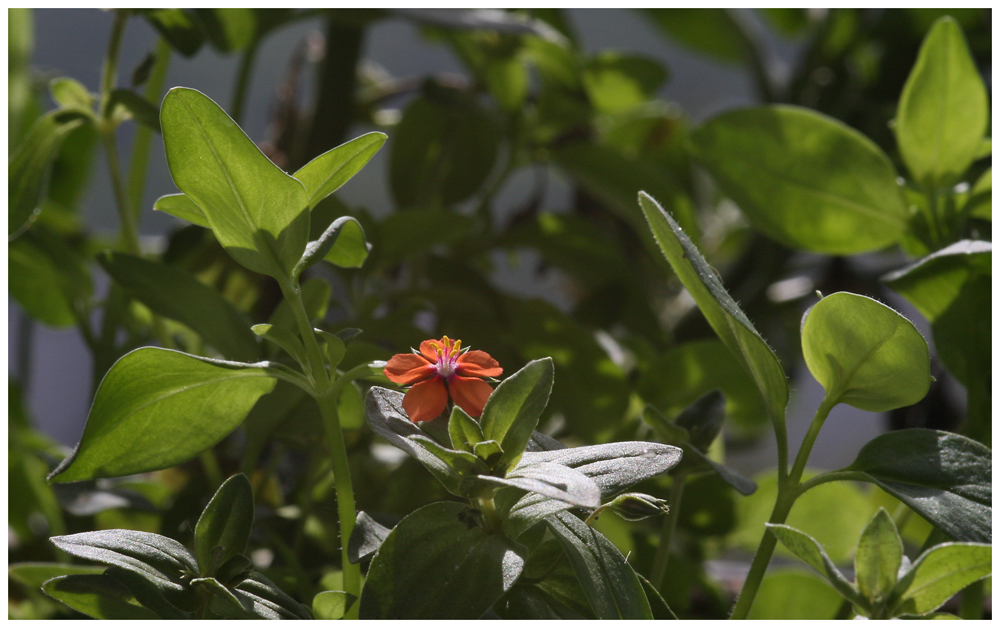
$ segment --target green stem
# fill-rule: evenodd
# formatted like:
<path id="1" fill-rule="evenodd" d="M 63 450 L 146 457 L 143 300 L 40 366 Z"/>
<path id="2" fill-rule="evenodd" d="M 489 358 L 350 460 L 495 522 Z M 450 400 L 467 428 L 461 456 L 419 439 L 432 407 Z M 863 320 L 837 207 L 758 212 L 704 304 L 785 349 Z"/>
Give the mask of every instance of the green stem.
<path id="1" fill-rule="evenodd" d="M 800 480 L 816 438 L 831 409 L 836 405 L 839 395 L 827 394 L 818 408 L 808 431 L 798 452 L 790 475 L 786 478 L 779 477 L 777 499 L 768 523 L 775 524 L 783 524 L 801 491 L 799 485 Z M 765 529 L 764 533 L 737 601 L 729 619 L 746 619 L 767 569 L 771 557 L 776 546 L 777 538 Z"/>
<path id="2" fill-rule="evenodd" d="M 258 41 L 256 38 L 244 52 L 241 58 L 238 73 L 237 80 L 234 90 L 231 108 L 231 114 L 232 118 L 237 124 L 242 125 L 242 121 L 243 111 L 258 47 Z"/>
<path id="3" fill-rule="evenodd" d="M 144 125 L 137 125 L 136 135 L 131 153 L 128 172 L 127 195 L 129 206 L 137 219 L 141 212 L 153 132 L 150 128 Z M 169 65 L 171 50 L 170 46 L 166 39 L 161 37 L 158 41 L 154 54 L 155 62 L 144 92 L 146 99 L 154 103 L 159 102 Z"/>
<path id="4" fill-rule="evenodd" d="M 297 326 L 307 354 L 308 370 L 306 374 L 310 384 L 314 387 L 315 395 L 324 395 L 329 387 L 330 381 L 322 354 L 317 341 L 315 332 L 306 312 L 298 281 L 279 280 L 282 292 L 289 304 L 294 314 Z"/>
<path id="5" fill-rule="evenodd" d="M 361 584 L 360 565 L 350 563 L 348 549 L 349 541 L 353 532 L 356 516 L 355 504 L 348 457 L 346 447 L 341 428 L 337 406 L 337 397 L 341 387 L 336 386 L 327 394 L 317 398 L 320 408 L 329 445 L 334 477 L 340 531 L 342 568 L 345 592 L 360 598 Z M 350 612 L 356 617 L 357 609 L 356 603 Z"/>
<path id="6" fill-rule="evenodd" d="M 670 509 L 663 521 L 659 545 L 654 560 L 651 582 L 658 590 L 662 590 L 664 577 L 667 571 L 671 541 L 676 529 L 687 474 L 677 474 L 674 479 L 668 504 Z"/>

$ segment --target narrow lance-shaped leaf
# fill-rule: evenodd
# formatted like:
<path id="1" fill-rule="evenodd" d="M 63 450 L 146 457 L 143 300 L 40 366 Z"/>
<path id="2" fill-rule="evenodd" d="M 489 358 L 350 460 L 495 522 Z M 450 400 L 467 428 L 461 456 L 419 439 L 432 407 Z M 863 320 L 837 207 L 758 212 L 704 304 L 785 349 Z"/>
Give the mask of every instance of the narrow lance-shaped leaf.
<path id="1" fill-rule="evenodd" d="M 189 197 L 184 193 L 166 195 L 161 197 L 155 201 L 153 209 L 156 211 L 160 211 L 205 228 L 211 229 L 211 225 L 207 217 L 201 208 Z"/>
<path id="2" fill-rule="evenodd" d="M 260 396 L 270 392 L 276 381 L 264 368 L 268 363 L 249 365 L 202 358 L 167 349 L 140 348 L 119 359 L 101 382 L 80 441 L 73 453 L 50 475 L 50 480 L 61 482 L 127 475 L 165 468 L 186 461 L 213 446 L 240 424 Z"/>
<path id="3" fill-rule="evenodd" d="M 217 568 L 233 557 L 245 552 L 254 518 L 254 503 L 253 490 L 248 479 L 242 474 L 236 474 L 222 484 L 202 513 L 195 527 L 195 551 L 201 575 L 214 575 Z M 217 551 L 216 547 L 221 547 L 222 551 Z"/>
<path id="4" fill-rule="evenodd" d="M 112 577 L 102 574 L 94 575 L 71 575 L 52 578 L 41 587 L 46 594 L 83 614 L 96 619 L 122 619 L 137 620 L 160 619 L 157 614 L 139 604 L 127 588 Z"/>
<path id="5" fill-rule="evenodd" d="M 551 358 L 533 361 L 501 383 L 491 395 L 484 408 L 480 422 L 485 438 L 499 443 L 504 452 L 498 464 L 498 468 L 505 469 L 514 466 L 521 457 L 547 403 L 553 385 L 554 367 Z"/>
<path id="6" fill-rule="evenodd" d="M 252 270 L 286 281 L 305 250 L 309 228 L 308 198 L 302 184 L 273 164 L 218 105 L 196 90 L 174 87 L 163 100 L 160 116 L 168 164 L 176 186 L 191 198 L 205 213 L 218 240 L 236 261 Z"/>
<path id="7" fill-rule="evenodd" d="M 721 280 L 673 218 L 662 209 L 654 199 L 640 191 L 639 201 L 647 220 L 662 251 L 712 327 L 729 350 L 742 361 L 756 384 L 771 420 L 776 423 L 783 423 L 788 397 L 788 390 L 786 378 L 776 356 L 722 285 Z"/>
<path id="8" fill-rule="evenodd" d="M 385 142 L 387 137 L 384 133 L 372 132 L 351 140 L 320 155 L 294 173 L 294 177 L 304 185 L 309 198 L 309 208 L 315 207 L 318 202 L 338 189 L 364 167 Z"/>

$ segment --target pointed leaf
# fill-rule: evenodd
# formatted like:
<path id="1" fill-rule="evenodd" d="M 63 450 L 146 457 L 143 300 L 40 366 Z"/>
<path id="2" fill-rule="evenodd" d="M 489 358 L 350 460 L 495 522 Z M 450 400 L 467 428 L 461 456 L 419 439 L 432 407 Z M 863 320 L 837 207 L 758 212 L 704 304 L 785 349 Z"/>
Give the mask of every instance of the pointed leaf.
<path id="1" fill-rule="evenodd" d="M 903 544 L 892 518 L 881 507 L 864 529 L 858 544 L 854 560 L 857 586 L 861 593 L 874 605 L 882 601 L 895 586 L 903 557 Z"/>
<path id="2" fill-rule="evenodd" d="M 593 510 L 601 506 L 601 490 L 595 482 L 580 471 L 563 465 L 551 463 L 539 463 L 534 465 L 518 467 L 502 478 L 485 475 L 477 479 L 481 481 L 519 488 L 574 506 Z"/>
<path id="3" fill-rule="evenodd" d="M 286 281 L 305 250 L 309 229 L 308 197 L 302 184 L 273 164 L 218 105 L 196 90 L 175 87 L 165 96 L 161 109 L 161 122 L 167 159 L 175 184 L 204 211 L 218 240 L 237 261 L 251 270 Z"/>
<path id="4" fill-rule="evenodd" d="M 910 570 L 900 581 L 894 593 L 895 603 L 892 607 L 892 616 L 905 615 L 921 615 L 935 610 L 965 587 L 991 574 L 992 570 L 992 549 L 990 545 L 966 543 L 948 543 L 933 547 L 919 557 Z"/>
<path id="5" fill-rule="evenodd" d="M 159 211 L 166 213 L 199 226 L 212 229 L 207 217 L 200 207 L 184 193 L 166 195 L 161 197 L 155 201 L 153 209 Z"/>
<path id="6" fill-rule="evenodd" d="M 242 474 L 236 474 L 222 484 L 202 513 L 195 528 L 195 545 L 196 555 L 201 575 L 214 575 L 218 567 L 235 556 L 245 552 L 254 519 L 254 501 L 253 490 L 248 479 Z M 216 547 L 224 548 L 222 552 L 215 552 Z"/>
<path id="7" fill-rule="evenodd" d="M 158 584 L 135 572 L 115 566 L 111 566 L 105 571 L 105 575 L 112 577 L 124 586 L 135 598 L 137 602 L 146 608 L 152 610 L 160 619 L 191 619 L 190 614 L 183 611 L 169 602 Z"/>
<path id="8" fill-rule="evenodd" d="M 776 356 L 722 285 L 721 280 L 676 222 L 648 195 L 640 193 L 640 205 L 664 254 L 718 336 L 734 355 L 741 360 L 756 384 L 764 401 L 769 416 L 773 422 L 783 422 L 788 398 L 788 390 L 786 378 Z"/>
<path id="9" fill-rule="evenodd" d="M 861 479 L 874 483 L 903 502 L 954 539 L 975 542 L 992 542 L 992 454 L 989 448 L 969 438 L 946 432 L 923 429 L 906 429 L 887 433 L 875 438 L 864 446 L 853 463 L 844 470 L 861 472 Z"/>
<path id="10" fill-rule="evenodd" d="M 302 258 L 293 271 L 293 276 L 297 276 L 307 268 L 324 259 L 338 266 L 346 268 L 358 268 L 362 266 L 372 246 L 366 242 L 363 229 L 360 224 L 354 217 L 344 216 L 334 221 L 324 232 L 319 239 L 308 243 Z"/>
<path id="11" fill-rule="evenodd" d="M 246 601 L 252 605 L 252 611 L 256 616 L 268 619 L 312 619 L 311 613 L 304 607 L 279 588 L 270 580 L 260 573 L 255 572 L 235 587 L 232 591 L 241 602 Z"/>
<path id="12" fill-rule="evenodd" d="M 259 324 L 251 327 L 251 331 L 255 334 L 273 343 L 284 350 L 301 365 L 307 364 L 307 360 L 304 348 L 300 339 L 292 331 L 276 325 L 268 324 Z"/>
<path id="13" fill-rule="evenodd" d="M 309 208 L 315 207 L 318 202 L 338 189 L 364 167 L 385 142 L 387 137 L 384 133 L 373 132 L 354 139 L 328 151 L 313 159 L 294 174 L 294 178 L 303 183 L 309 198 Z"/>
<path id="14" fill-rule="evenodd" d="M 823 548 L 813 538 L 806 534 L 788 526 L 768 523 L 766 528 L 776 536 L 786 548 L 826 578 L 829 583 L 847 600 L 863 609 L 870 608 L 867 601 L 836 567 L 827 555 Z"/>
<path id="15" fill-rule="evenodd" d="M 642 585 L 626 560 L 609 540 L 571 514 L 565 512 L 556 514 L 546 519 L 547 526 L 560 542 L 576 573 L 598 618 L 605 619 L 652 619 L 652 612 Z"/>
<path id="16" fill-rule="evenodd" d="M 319 329 L 314 329 L 314 331 L 321 340 L 324 346 L 330 368 L 335 369 L 342 361 L 346 351 L 346 346 L 342 339 L 335 335 Z"/>
<path id="17" fill-rule="evenodd" d="M 160 127 L 159 108 L 142 96 L 129 89 L 116 89 L 111 92 L 108 102 L 109 110 L 114 111 L 116 107 L 127 116 L 133 119 L 137 122 L 158 133 L 161 131 Z M 115 112 L 115 118 L 120 116 L 120 112 Z"/>
<path id="18" fill-rule="evenodd" d="M 62 108 L 77 108 L 89 111 L 93 109 L 93 97 L 89 92 L 84 85 L 74 79 L 67 77 L 58 77 L 49 82 L 49 89 L 53 100 Z"/>
<path id="19" fill-rule="evenodd" d="M 361 618 L 456 619 L 478 619 L 513 585 L 522 571 L 527 551 L 523 546 L 501 535 L 487 535 L 479 527 L 469 527 L 459 516 L 466 508 L 458 503 L 438 502 L 419 509 L 402 520 L 383 542 L 370 566 L 360 602 Z"/>
<path id="20" fill-rule="evenodd" d="M 381 525 L 364 512 L 359 510 L 349 543 L 348 549 L 350 561 L 355 564 L 376 551 L 391 531 L 391 529 Z"/>
<path id="21" fill-rule="evenodd" d="M 490 469 L 494 469 L 503 456 L 503 451 L 499 444 L 493 440 L 487 440 L 474 444 L 473 451 L 474 455 L 485 463 Z"/>
<path id="22" fill-rule="evenodd" d="M 448 425 L 451 442 L 454 449 L 470 452 L 474 452 L 474 446 L 482 441 L 486 440 L 479 423 L 473 419 L 458 406 L 456 405 L 453 409 Z"/>
<path id="23" fill-rule="evenodd" d="M 97 257 L 104 269 L 135 298 L 156 313 L 184 324 L 199 334 L 203 340 L 229 359 L 248 362 L 259 360 L 261 356 L 259 345 L 244 314 L 215 290 L 182 269 L 120 252 L 107 251 Z"/>
<path id="24" fill-rule="evenodd" d="M 879 249 L 892 244 L 904 233 L 909 215 L 891 162 L 878 146 L 862 134 L 838 121 L 808 109 L 788 106 L 769 106 L 730 112 L 713 119 L 691 134 L 695 157 L 708 169 L 725 193 L 737 203 L 758 229 L 788 246 L 829 254 L 851 254 Z"/>
<path id="25" fill-rule="evenodd" d="M 96 619 L 130 619 L 134 620 L 159 619 L 157 614 L 139 604 L 129 590 L 112 577 L 102 574 L 94 575 L 73 575 L 57 577 L 46 582 L 42 588 L 46 594 L 83 614 Z"/>
<path id="26" fill-rule="evenodd" d="M 497 467 L 504 470 L 517 464 L 530 438 L 547 403 L 553 384 L 554 366 L 551 358 L 532 361 L 516 373 L 505 379 L 492 393 L 483 410 L 480 422 L 485 438 L 499 442 L 504 453 Z"/>
<path id="27" fill-rule="evenodd" d="M 827 399 L 873 412 L 883 412 L 914 404 L 925 396 L 930 386 L 930 361 L 927 343 L 910 321 L 887 306 L 867 297 L 841 292 L 823 298 L 806 313 L 801 330 L 803 354 L 811 373 L 825 387 Z"/>
<path id="28" fill-rule="evenodd" d="M 186 461 L 216 444 L 240 424 L 259 397 L 271 391 L 276 381 L 263 367 L 268 363 L 250 365 L 202 358 L 167 349 L 142 348 L 125 355 L 115 363 L 101 382 L 80 441 L 73 453 L 50 476 L 50 480 L 61 482 L 127 475 L 165 468 Z"/>
<path id="29" fill-rule="evenodd" d="M 987 91 L 957 22 L 952 17 L 943 17 L 936 22 L 924 40 L 916 62 L 907 80 L 900 98 L 895 129 L 900 151 L 914 179 L 922 185 L 931 188 L 951 185 L 965 172 L 975 157 L 987 128 L 989 113 Z"/>
<path id="30" fill-rule="evenodd" d="M 59 576 L 76 575 L 101 574 L 106 569 L 104 566 L 76 565 L 61 563 L 19 563 L 8 566 L 8 574 L 11 579 L 20 583 L 31 589 L 37 589 L 45 582 Z"/>

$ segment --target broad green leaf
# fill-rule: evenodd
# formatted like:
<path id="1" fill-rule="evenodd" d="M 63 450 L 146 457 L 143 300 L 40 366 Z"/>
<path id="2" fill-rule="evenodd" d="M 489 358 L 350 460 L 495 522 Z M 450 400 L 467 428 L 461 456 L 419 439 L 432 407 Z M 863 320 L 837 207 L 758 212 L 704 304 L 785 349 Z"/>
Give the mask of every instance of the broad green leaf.
<path id="1" fill-rule="evenodd" d="M 307 365 L 307 360 L 305 350 L 299 337 L 291 331 L 282 327 L 270 324 L 261 324 L 250 327 L 253 333 L 266 339 L 284 350 L 301 365 Z"/>
<path id="2" fill-rule="evenodd" d="M 364 558 L 374 553 L 389 534 L 391 529 L 381 525 L 364 512 L 359 510 L 356 519 L 355 526 L 352 532 L 348 547 L 350 561 L 355 564 Z"/>
<path id="3" fill-rule="evenodd" d="M 167 160 L 175 184 L 203 210 L 218 240 L 236 261 L 251 270 L 286 281 L 305 250 L 309 233 L 308 197 L 302 184 L 273 164 L 218 105 L 196 90 L 174 87 L 163 100 L 160 117 Z"/>
<path id="4" fill-rule="evenodd" d="M 748 619 L 770 620 L 784 619 L 811 620 L 834 619 L 844 599 L 823 580 L 808 571 L 787 570 L 769 570 L 761 584 L 749 613 Z"/>
<path id="5" fill-rule="evenodd" d="M 58 563 L 17 563 L 9 566 L 8 571 L 9 577 L 31 589 L 36 589 L 48 580 L 59 576 L 97 574 L 104 573 L 105 566 L 77 565 Z"/>
<path id="6" fill-rule="evenodd" d="M 67 77 L 58 77 L 49 82 L 49 89 L 54 102 L 63 108 L 76 108 L 88 111 L 93 110 L 93 97 L 84 85 L 74 79 Z"/>
<path id="7" fill-rule="evenodd" d="M 944 17 L 935 22 L 922 45 L 916 62 L 906 82 L 900 99 L 895 130 L 901 154 L 913 178 L 927 188 L 945 187 L 955 182 L 968 168 L 974 159 L 987 128 L 989 114 L 987 90 L 970 53 L 960 26 L 952 17 Z"/>
<path id="8" fill-rule="evenodd" d="M 864 446 L 853 463 L 843 470 L 860 472 L 860 478 L 874 483 L 906 504 L 955 540 L 974 542 L 992 542 L 992 454 L 989 448 L 969 438 L 946 432 L 923 429 L 907 429 L 890 432 L 875 438 Z"/>
<path id="9" fill-rule="evenodd" d="M 343 386 L 338 397 L 338 413 L 342 430 L 351 430 L 360 429 L 365 422 L 364 401 L 357 385 L 350 381 L 346 381 Z"/>
<path id="10" fill-rule="evenodd" d="M 360 601 L 361 618 L 456 619 L 478 619 L 514 584 L 521 572 L 527 552 L 523 546 L 501 535 L 487 535 L 478 527 L 467 525 L 461 514 L 467 509 L 458 503 L 437 502 L 423 507 L 403 519 L 382 543 L 370 566 Z"/>
<path id="11" fill-rule="evenodd" d="M 313 613 L 316 619 L 327 620 L 335 620 L 342 619 L 348 609 L 356 598 L 352 595 L 343 591 L 323 591 L 315 596 L 313 600 L 312 607 Z"/>
<path id="12" fill-rule="evenodd" d="M 931 382 L 929 353 L 926 341 L 910 321 L 890 308 L 870 298 L 850 293 L 840 292 L 823 298 L 806 313 L 801 330 L 803 354 L 811 373 L 825 387 L 827 400 L 832 403 L 845 403 L 863 410 L 882 412 L 914 404 L 926 395 Z"/>
<path id="13" fill-rule="evenodd" d="M 46 594 L 83 614 L 96 619 L 121 619 L 138 620 L 159 619 L 158 614 L 140 605 L 128 589 L 112 577 L 102 574 L 90 575 L 71 575 L 54 578 L 46 582 L 42 587 Z"/>
<path id="14" fill-rule="evenodd" d="M 113 578 L 126 587 L 139 604 L 152 611 L 161 619 L 191 619 L 191 615 L 183 611 L 169 602 L 158 584 L 135 572 L 115 566 L 111 566 L 103 573 Z"/>
<path id="15" fill-rule="evenodd" d="M 115 363 L 101 382 L 80 441 L 73 453 L 50 475 L 50 480 L 61 482 L 128 475 L 165 468 L 186 461 L 213 446 L 239 425 L 259 398 L 273 389 L 276 380 L 261 367 L 267 363 L 251 365 L 200 358 L 172 350 L 156 348 L 142 348 L 125 355 Z"/>
<path id="16" fill-rule="evenodd" d="M 965 587 L 989 575 L 992 571 L 992 545 L 967 543 L 948 543 L 933 547 L 919 557 L 910 570 L 900 581 L 894 594 L 894 603 L 891 610 L 892 616 L 905 615 L 922 615 L 935 610 Z"/>
<path id="17" fill-rule="evenodd" d="M 441 445 L 434 439 L 424 435 L 418 434 L 407 438 L 418 447 L 421 447 L 448 465 L 453 473 L 462 478 L 483 474 L 488 474 L 489 470 L 484 462 L 471 453 L 449 449 Z"/>
<path id="18" fill-rule="evenodd" d="M 690 134 L 694 155 L 709 171 L 725 193 L 737 203 L 755 226 L 771 237 L 791 247 L 829 254 L 851 254 L 881 249 L 894 243 L 903 235 L 909 214 L 897 181 L 897 175 L 887 156 L 868 138 L 840 122 L 811 110 L 788 106 L 770 106 L 729 112 L 711 120 Z"/>
<path id="19" fill-rule="evenodd" d="M 209 610 L 223 619 L 253 619 L 257 618 L 249 608 L 250 604 L 244 605 L 234 592 L 213 577 L 191 579 L 191 587 L 209 597 Z"/>
<path id="20" fill-rule="evenodd" d="M 474 420 L 457 405 L 453 409 L 448 423 L 450 439 L 454 449 L 472 453 L 476 444 L 486 440 L 479 423 Z"/>
<path id="21" fill-rule="evenodd" d="M 895 585 L 904 554 L 902 541 L 892 519 L 884 509 L 880 508 L 861 534 L 854 560 L 857 588 L 874 605 L 879 603 L 888 595 Z"/>
<path id="22" fill-rule="evenodd" d="M 58 110 L 49 113 L 36 121 L 9 160 L 8 173 L 9 184 L 8 189 L 8 235 L 18 233 L 37 217 L 48 183 L 52 164 L 65 139 L 70 133 L 90 120 L 87 115 L 75 110 Z"/>
<path id="23" fill-rule="evenodd" d="M 484 407 L 480 422 L 485 439 L 499 442 L 504 453 L 497 466 L 502 470 L 513 467 L 520 459 L 546 405 L 553 386 L 554 366 L 551 358 L 532 361 L 516 373 L 505 379 L 494 391 Z"/>
<path id="24" fill-rule="evenodd" d="M 545 519 L 549 529 L 558 539 L 571 563 L 597 617 L 603 619 L 652 619 L 652 613 L 642 585 L 625 559 L 609 540 L 571 514 L 563 512 Z"/>
<path id="25" fill-rule="evenodd" d="M 346 216 L 336 219 L 317 240 L 308 243 L 302 258 L 293 272 L 293 276 L 298 276 L 302 271 L 323 259 L 343 268 L 357 268 L 361 267 L 368 255 L 371 245 L 366 242 L 363 229 L 358 221 L 352 217 Z"/>
<path id="26" fill-rule="evenodd" d="M 202 513 L 195 527 L 195 550 L 201 576 L 214 575 L 218 567 L 235 556 L 245 552 L 254 519 L 254 499 L 252 487 L 244 474 L 236 474 L 222 484 Z M 222 552 L 217 551 L 216 547 L 222 547 Z"/>
<path id="27" fill-rule="evenodd" d="M 574 506 L 592 510 L 601 506 L 601 491 L 596 482 L 580 471 L 567 466 L 549 462 L 535 464 L 516 468 L 502 478 L 484 475 L 476 479 L 480 481 L 519 488 Z"/>
<path id="28" fill-rule="evenodd" d="M 647 101 L 666 80 L 668 74 L 661 64 L 649 58 L 635 55 L 626 55 L 613 51 L 604 51 L 587 62 L 581 79 L 591 103 L 598 112 L 613 113 L 633 108 Z"/>
<path id="29" fill-rule="evenodd" d="M 200 226 L 212 229 L 207 217 L 199 206 L 184 193 L 166 195 L 161 197 L 155 201 L 153 209 L 157 211 L 161 211 Z"/>
<path id="30" fill-rule="evenodd" d="M 73 306 L 66 294 L 66 282 L 72 278 L 65 276 L 66 268 L 60 266 L 33 243 L 22 237 L 10 243 L 8 249 L 8 293 L 34 319 L 52 327 L 70 327 L 76 323 Z"/>
<path id="31" fill-rule="evenodd" d="M 309 208 L 314 207 L 321 200 L 338 189 L 364 167 L 385 142 L 387 137 L 384 133 L 373 132 L 364 135 L 323 153 L 298 170 L 293 176 L 304 185 L 309 199 Z"/>
<path id="32" fill-rule="evenodd" d="M 721 280 L 673 218 L 662 209 L 653 198 L 640 191 L 640 204 L 654 235 L 664 254 L 712 327 L 729 350 L 742 361 L 757 386 L 772 422 L 783 423 L 788 397 L 788 388 L 786 378 L 776 356 L 722 285 Z"/>
<path id="33" fill-rule="evenodd" d="M 767 523 L 767 528 L 792 553 L 818 572 L 846 599 L 860 608 L 868 610 L 869 606 L 867 600 L 862 596 L 854 585 L 847 580 L 830 559 L 822 547 L 811 536 L 786 525 L 773 524 Z"/>
<path id="34" fill-rule="evenodd" d="M 389 165 L 392 196 L 400 207 L 431 207 L 459 202 L 476 192 L 493 169 L 499 146 L 499 133 L 492 118 L 465 94 L 454 90 L 438 87 L 429 95 L 418 97 L 409 104 L 394 131 Z"/>
<path id="35" fill-rule="evenodd" d="M 248 362 L 261 358 L 261 350 L 244 314 L 215 290 L 199 281 L 192 275 L 182 269 L 120 252 L 107 251 L 98 256 L 98 260 L 111 277 L 135 298 L 158 314 L 182 323 L 198 333 L 205 342 L 215 348 L 226 358 Z"/>
<path id="36" fill-rule="evenodd" d="M 311 613 L 304 607 L 279 588 L 269 579 L 257 572 L 253 573 L 230 591 L 245 605 L 250 605 L 255 616 L 267 619 L 312 619 Z"/>
<path id="37" fill-rule="evenodd" d="M 161 133 L 159 110 L 155 105 L 142 96 L 129 89 L 114 89 L 108 100 L 108 106 L 116 119 L 130 118 L 157 133 Z"/>
<path id="38" fill-rule="evenodd" d="M 566 560 L 560 543 L 554 538 L 545 541 L 532 551 L 527 560 L 522 577 L 493 608 L 502 619 L 592 619 L 596 618 L 585 593 L 578 580 L 571 564 Z"/>

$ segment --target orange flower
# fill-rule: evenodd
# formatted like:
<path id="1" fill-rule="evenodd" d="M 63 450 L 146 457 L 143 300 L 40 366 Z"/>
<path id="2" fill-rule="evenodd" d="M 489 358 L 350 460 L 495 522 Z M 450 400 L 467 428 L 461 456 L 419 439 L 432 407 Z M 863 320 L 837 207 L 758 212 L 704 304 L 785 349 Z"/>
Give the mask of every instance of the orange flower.
<path id="1" fill-rule="evenodd" d="M 403 400 L 403 408 L 413 423 L 431 420 L 440 415 L 447 407 L 449 395 L 456 404 L 472 417 L 480 417 L 493 388 L 479 377 L 496 377 L 502 374 L 502 367 L 486 352 L 478 350 L 461 352 L 461 340 L 452 340 L 445 336 L 439 340 L 426 340 L 421 343 L 419 352 L 395 355 L 387 363 L 383 373 L 389 380 L 401 385 L 411 385 Z"/>

